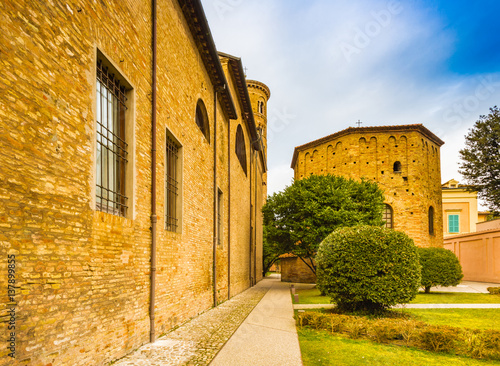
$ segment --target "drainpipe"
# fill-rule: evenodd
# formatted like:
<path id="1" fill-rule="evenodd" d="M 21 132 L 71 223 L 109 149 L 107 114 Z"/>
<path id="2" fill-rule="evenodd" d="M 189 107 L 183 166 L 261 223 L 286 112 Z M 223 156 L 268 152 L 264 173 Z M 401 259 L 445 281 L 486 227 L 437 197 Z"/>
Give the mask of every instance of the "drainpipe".
<path id="1" fill-rule="evenodd" d="M 249 210 L 250 221 L 249 250 L 249 274 L 250 286 L 253 286 L 252 267 L 252 239 L 253 235 L 252 220 L 252 169 L 253 157 L 252 144 L 250 144 L 250 156 L 249 183 L 250 191 L 249 198 L 250 205 Z"/>
<path id="2" fill-rule="evenodd" d="M 257 278 L 256 280 L 257 274 L 256 268 L 257 256 L 256 252 L 257 246 L 257 186 L 258 188 L 257 181 L 257 159 L 258 155 L 257 151 L 254 151 L 255 167 L 255 172 L 254 174 L 255 178 L 255 182 L 254 207 L 254 238 L 255 242 L 254 249 L 254 284 L 258 283 L 257 282 Z"/>
<path id="3" fill-rule="evenodd" d="M 151 200 L 151 227 L 152 235 L 151 258 L 151 277 L 150 300 L 150 342 L 155 343 L 155 286 L 156 264 L 156 226 L 157 222 L 156 207 L 156 70 L 157 62 L 156 58 L 157 54 L 157 45 L 156 0 L 152 0 L 152 147 L 151 151 L 152 159 L 151 167 L 152 171 Z"/>
<path id="4" fill-rule="evenodd" d="M 231 130 L 230 119 L 228 119 L 228 256 L 227 260 L 228 264 L 228 277 L 227 281 L 228 285 L 228 301 L 231 297 L 230 291 L 231 277 L 231 263 L 230 259 L 231 249 L 231 166 L 230 162 L 231 152 Z"/>
<path id="5" fill-rule="evenodd" d="M 213 220 L 213 306 L 216 307 L 217 305 L 217 289 L 216 272 L 217 268 L 216 263 L 217 230 L 217 203 L 218 199 L 217 174 L 217 95 L 217 90 L 214 85 L 214 132 L 213 155 L 214 160 L 213 165 Z"/>

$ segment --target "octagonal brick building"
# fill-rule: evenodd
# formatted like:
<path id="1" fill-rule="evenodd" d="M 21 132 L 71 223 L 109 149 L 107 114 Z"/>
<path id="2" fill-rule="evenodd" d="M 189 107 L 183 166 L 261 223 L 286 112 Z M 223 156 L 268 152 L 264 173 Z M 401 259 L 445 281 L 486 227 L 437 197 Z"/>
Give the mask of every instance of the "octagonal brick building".
<path id="1" fill-rule="evenodd" d="M 294 179 L 301 179 L 313 174 L 329 174 L 338 175 L 357 180 L 364 178 L 376 181 L 385 194 L 385 208 L 384 217 L 387 227 L 404 232 L 414 240 L 416 245 L 423 247 L 436 246 L 440 248 L 443 244 L 443 230 L 440 157 L 440 147 L 445 143 L 422 124 L 367 127 L 351 127 L 295 148 L 291 166 L 294 171 Z"/>

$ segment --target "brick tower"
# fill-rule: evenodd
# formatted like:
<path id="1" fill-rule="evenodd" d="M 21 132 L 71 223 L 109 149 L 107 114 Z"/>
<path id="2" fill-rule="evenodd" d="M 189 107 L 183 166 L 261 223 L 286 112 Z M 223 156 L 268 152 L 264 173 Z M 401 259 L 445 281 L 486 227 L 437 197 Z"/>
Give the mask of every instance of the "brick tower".
<path id="1" fill-rule="evenodd" d="M 257 129 L 261 137 L 261 141 L 264 153 L 263 156 L 267 156 L 267 103 L 270 97 L 270 90 L 267 85 L 261 82 L 253 80 L 247 80 L 247 85 L 250 98 L 255 121 Z M 267 190 L 263 186 L 264 202 L 267 196 Z M 265 173 L 263 177 L 265 186 L 267 186 L 267 174 Z"/>

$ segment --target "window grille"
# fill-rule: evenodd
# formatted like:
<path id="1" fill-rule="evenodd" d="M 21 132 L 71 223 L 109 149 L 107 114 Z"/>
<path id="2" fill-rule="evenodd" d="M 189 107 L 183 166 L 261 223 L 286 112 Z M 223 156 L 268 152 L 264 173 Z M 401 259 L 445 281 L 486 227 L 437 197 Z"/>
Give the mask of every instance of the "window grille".
<path id="1" fill-rule="evenodd" d="M 393 227 L 393 210 L 391 206 L 387 204 L 385 204 L 385 208 L 383 213 L 382 218 L 385 222 L 385 226 L 388 228 L 392 229 Z"/>
<path id="2" fill-rule="evenodd" d="M 125 86 L 121 85 L 120 80 L 103 65 L 100 59 L 97 64 L 97 108 L 96 119 L 97 123 L 96 166 L 96 209 L 124 217 L 127 210 L 127 198 L 125 194 L 125 172 L 127 161 L 127 144 L 125 140 L 125 117 L 126 105 Z"/>
<path id="3" fill-rule="evenodd" d="M 165 184 L 166 194 L 165 217 L 165 229 L 171 231 L 177 231 L 179 223 L 178 210 L 179 184 L 178 157 L 179 159 L 179 146 L 167 135 L 166 142 L 166 151 Z"/>

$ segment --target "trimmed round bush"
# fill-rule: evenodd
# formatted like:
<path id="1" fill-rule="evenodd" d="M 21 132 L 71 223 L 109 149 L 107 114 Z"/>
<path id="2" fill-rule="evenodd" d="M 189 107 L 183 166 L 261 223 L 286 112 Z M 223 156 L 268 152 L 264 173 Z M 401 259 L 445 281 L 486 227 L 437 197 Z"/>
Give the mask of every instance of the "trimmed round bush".
<path id="1" fill-rule="evenodd" d="M 458 259 L 452 251 L 442 248 L 430 247 L 428 248 L 418 248 L 418 252 L 420 257 L 420 263 L 422 267 L 421 272 L 421 284 L 425 289 L 426 293 L 430 292 L 430 288 L 434 286 L 454 286 L 458 285 L 463 277 L 462 268 Z"/>
<path id="2" fill-rule="evenodd" d="M 420 265 L 416 247 L 412 239 L 405 234 L 385 227 L 363 226 L 335 229 L 320 245 L 316 258 L 317 266 L 317 287 L 324 293 L 342 310 L 375 312 L 397 304 L 410 302 L 417 295 L 420 284 Z"/>

